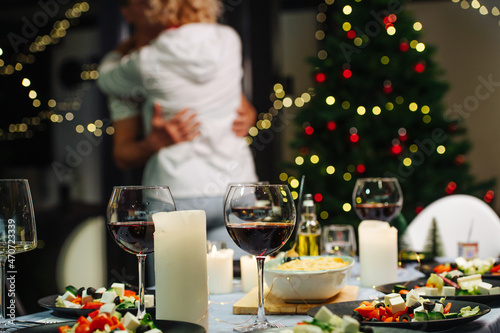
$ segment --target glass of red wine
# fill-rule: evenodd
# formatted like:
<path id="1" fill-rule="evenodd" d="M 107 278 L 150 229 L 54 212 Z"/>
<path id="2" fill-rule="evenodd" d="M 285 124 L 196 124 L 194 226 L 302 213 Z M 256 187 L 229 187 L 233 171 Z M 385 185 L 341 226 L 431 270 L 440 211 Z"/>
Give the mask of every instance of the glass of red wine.
<path id="1" fill-rule="evenodd" d="M 227 192 L 224 209 L 226 228 L 233 241 L 243 250 L 256 257 L 258 270 L 258 310 L 255 322 L 249 325 L 233 328 L 238 332 L 250 332 L 275 327 L 276 325 L 269 323 L 265 315 L 263 290 L 264 264 L 266 256 L 275 254 L 283 247 L 293 232 L 296 221 L 296 214 L 294 202 L 287 185 L 252 184 L 232 185 Z"/>
<path id="2" fill-rule="evenodd" d="M 152 215 L 158 212 L 167 212 L 176 210 L 175 203 L 168 186 L 114 186 L 107 210 L 107 227 L 113 238 L 122 249 L 137 256 L 138 260 L 139 290 L 139 302 L 137 316 L 141 320 L 146 313 L 144 297 L 145 289 L 144 283 L 145 279 L 145 262 L 147 254 L 154 253 L 154 240 L 153 235 L 155 230 Z"/>
<path id="3" fill-rule="evenodd" d="M 363 220 L 376 220 L 389 222 L 399 214 L 402 208 L 403 202 L 403 195 L 397 178 L 376 178 L 361 178 L 356 181 L 355 187 L 353 193 L 353 202 L 355 210 L 359 218 Z"/>

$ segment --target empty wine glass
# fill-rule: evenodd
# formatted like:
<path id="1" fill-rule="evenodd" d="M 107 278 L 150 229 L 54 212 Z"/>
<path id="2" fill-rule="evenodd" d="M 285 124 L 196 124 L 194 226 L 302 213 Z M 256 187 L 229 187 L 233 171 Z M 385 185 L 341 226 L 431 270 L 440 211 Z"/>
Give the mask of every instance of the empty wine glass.
<path id="1" fill-rule="evenodd" d="M 29 251 L 35 249 L 37 245 L 37 236 L 34 212 L 29 184 L 27 180 L 23 179 L 0 179 L 0 289 L 0 305 L 1 309 L 0 318 L 0 325 L 12 325 L 15 314 L 10 313 L 6 316 L 6 305 L 4 292 L 6 267 L 8 272 L 16 273 L 15 254 Z M 15 302 L 15 299 L 11 299 L 9 303 Z"/>
<path id="2" fill-rule="evenodd" d="M 359 178 L 356 182 L 353 194 L 353 202 L 356 212 L 360 219 L 365 220 L 377 220 L 389 222 L 400 213 L 403 203 L 403 195 L 397 178 Z"/>
<path id="3" fill-rule="evenodd" d="M 128 252 L 136 255 L 138 259 L 139 291 L 139 303 L 137 317 L 141 320 L 146 313 L 145 302 L 144 303 L 145 262 L 147 254 L 154 253 L 154 241 L 153 236 L 155 228 L 152 215 L 158 212 L 168 212 L 176 209 L 169 187 L 165 186 L 115 186 L 108 205 L 107 214 L 108 219 L 107 224 L 108 229 L 116 242 L 123 249 Z"/>
<path id="4" fill-rule="evenodd" d="M 270 328 L 276 326 L 268 322 L 265 315 L 263 290 L 264 264 L 266 256 L 274 254 L 283 247 L 293 232 L 296 220 L 296 215 L 294 202 L 287 185 L 266 185 L 247 184 L 231 186 L 227 194 L 224 207 L 226 228 L 233 241 L 244 251 L 256 256 L 258 269 L 258 310 L 256 319 L 253 324 L 234 328 L 236 332 L 248 332 Z"/>

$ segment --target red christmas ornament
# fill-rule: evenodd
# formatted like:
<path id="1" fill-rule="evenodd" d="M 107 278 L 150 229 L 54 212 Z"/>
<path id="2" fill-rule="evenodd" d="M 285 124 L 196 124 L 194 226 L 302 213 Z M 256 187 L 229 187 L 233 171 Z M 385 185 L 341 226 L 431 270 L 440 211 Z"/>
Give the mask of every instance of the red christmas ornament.
<path id="1" fill-rule="evenodd" d="M 406 42 L 401 42 L 399 47 L 402 52 L 405 52 L 409 50 L 409 44 Z"/>
<path id="2" fill-rule="evenodd" d="M 425 208 L 421 206 L 417 206 L 415 210 L 415 213 L 418 214 Z"/>
<path id="3" fill-rule="evenodd" d="M 358 134 L 351 134 L 350 137 L 350 141 L 353 143 L 355 143 L 359 141 L 359 137 Z"/>
<path id="4" fill-rule="evenodd" d="M 315 76 L 315 80 L 319 83 L 321 83 L 325 81 L 326 79 L 326 75 L 323 73 L 317 73 Z"/>
<path id="5" fill-rule="evenodd" d="M 305 133 L 308 135 L 312 135 L 314 132 L 314 130 L 312 126 L 307 126 L 305 129 Z"/>
<path id="6" fill-rule="evenodd" d="M 353 30 L 351 30 L 347 32 L 347 37 L 350 39 L 354 39 L 356 36 L 356 32 Z"/>
<path id="7" fill-rule="evenodd" d="M 349 78 L 352 76 L 352 71 L 349 69 L 345 69 L 342 74 L 344 78 L 348 79 Z"/>
<path id="8" fill-rule="evenodd" d="M 356 171 L 361 174 L 365 172 L 366 171 L 366 167 L 362 164 L 360 164 L 356 166 Z"/>
<path id="9" fill-rule="evenodd" d="M 407 134 L 403 134 L 405 135 L 399 135 L 399 140 L 402 141 L 406 141 L 408 138 Z"/>
<path id="10" fill-rule="evenodd" d="M 449 182 L 446 188 L 446 193 L 448 194 L 452 194 L 457 188 L 457 184 L 454 182 Z"/>
<path id="11" fill-rule="evenodd" d="M 388 94 L 392 92 L 393 88 L 392 90 L 392 82 L 389 80 L 385 80 L 383 86 L 384 84 L 384 93 Z"/>
<path id="12" fill-rule="evenodd" d="M 416 64 L 415 64 L 414 68 L 415 72 L 420 73 L 422 73 L 425 69 L 425 64 L 421 62 L 420 62 Z"/>
<path id="13" fill-rule="evenodd" d="M 494 198 L 495 194 L 494 191 L 490 190 L 488 191 L 487 191 L 484 197 L 484 201 L 488 203 L 491 203 Z"/>
<path id="14" fill-rule="evenodd" d="M 401 153 L 402 151 L 402 147 L 399 145 L 393 145 L 391 149 L 391 152 L 395 155 L 397 155 Z"/>
<path id="15" fill-rule="evenodd" d="M 329 121 L 327 124 L 327 129 L 331 131 L 335 130 L 337 125 L 336 124 L 334 121 Z"/>
<path id="16" fill-rule="evenodd" d="M 323 195 L 319 193 L 316 193 L 314 196 L 314 200 L 317 202 L 321 202 L 323 199 Z"/>

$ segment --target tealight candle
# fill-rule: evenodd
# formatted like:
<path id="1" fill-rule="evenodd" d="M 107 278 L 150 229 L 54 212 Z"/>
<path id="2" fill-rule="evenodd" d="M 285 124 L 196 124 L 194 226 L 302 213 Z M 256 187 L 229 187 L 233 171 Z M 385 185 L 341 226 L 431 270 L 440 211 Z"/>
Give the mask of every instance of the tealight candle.
<path id="1" fill-rule="evenodd" d="M 196 323 L 204 327 L 208 333 L 208 308 L 209 304 L 208 295 L 207 269 L 206 220 L 205 212 L 201 210 L 189 210 L 185 211 L 162 212 L 152 215 L 155 227 L 154 240 L 156 299 L 156 319 L 182 321 Z"/>
<path id="2" fill-rule="evenodd" d="M 231 293 L 233 290 L 233 261 L 234 249 L 223 249 L 219 250 L 214 246 L 207 255 L 208 286 L 209 292 L 212 294 L 218 294 Z"/>
<path id="3" fill-rule="evenodd" d="M 398 256 L 397 233 L 397 229 L 391 226 L 386 222 L 380 221 L 364 220 L 359 226 L 359 258 L 361 271 L 360 276 L 360 284 L 364 287 L 371 287 L 383 284 L 397 282 Z"/>
<path id="4" fill-rule="evenodd" d="M 253 288 L 257 286 L 257 277 L 258 279 L 257 265 L 255 257 L 251 255 L 245 255 L 240 257 L 240 268 L 241 276 L 242 292 L 250 292 Z"/>

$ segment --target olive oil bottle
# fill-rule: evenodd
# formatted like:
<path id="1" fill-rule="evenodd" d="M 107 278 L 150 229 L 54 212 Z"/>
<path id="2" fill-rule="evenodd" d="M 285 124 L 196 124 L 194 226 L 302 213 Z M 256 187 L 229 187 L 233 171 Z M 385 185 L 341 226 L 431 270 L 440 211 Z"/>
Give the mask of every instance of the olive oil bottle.
<path id="1" fill-rule="evenodd" d="M 315 256 L 320 255 L 322 251 L 321 236 L 321 224 L 317 221 L 315 205 L 311 194 L 306 194 L 302 203 L 301 220 L 297 230 L 297 237 L 295 249 L 300 256 Z"/>

